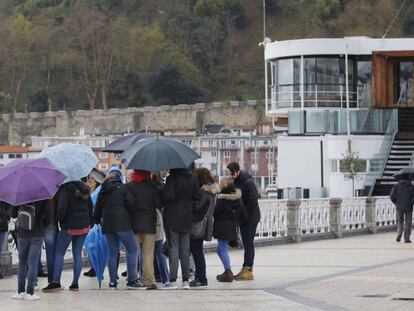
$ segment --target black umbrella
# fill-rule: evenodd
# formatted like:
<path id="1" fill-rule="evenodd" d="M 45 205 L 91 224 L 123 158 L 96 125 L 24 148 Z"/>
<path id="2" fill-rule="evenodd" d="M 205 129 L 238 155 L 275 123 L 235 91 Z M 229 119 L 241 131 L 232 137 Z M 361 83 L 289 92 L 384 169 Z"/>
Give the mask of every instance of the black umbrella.
<path id="1" fill-rule="evenodd" d="M 135 134 L 124 136 L 114 141 L 106 146 L 102 151 L 106 152 L 115 153 L 122 153 L 132 145 L 139 141 L 139 140 L 147 138 L 153 137 L 156 135 L 149 133 L 135 133 Z"/>
<path id="2" fill-rule="evenodd" d="M 193 162 L 201 157 L 188 146 L 179 140 L 166 137 L 157 137 L 142 140 L 133 145 L 121 154 L 120 158 L 122 163 L 129 169 L 133 169 L 144 170 L 154 172 L 158 172 L 165 169 L 186 168 Z"/>
<path id="3" fill-rule="evenodd" d="M 401 178 L 403 174 L 404 175 L 414 175 L 414 167 L 409 167 L 402 169 L 397 173 L 393 177 L 397 180 Z"/>

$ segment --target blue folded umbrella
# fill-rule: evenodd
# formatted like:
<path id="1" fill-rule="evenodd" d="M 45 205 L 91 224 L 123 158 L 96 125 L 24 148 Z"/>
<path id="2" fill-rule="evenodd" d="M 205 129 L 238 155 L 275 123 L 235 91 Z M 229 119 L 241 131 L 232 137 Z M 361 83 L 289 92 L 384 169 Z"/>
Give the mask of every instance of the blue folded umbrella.
<path id="1" fill-rule="evenodd" d="M 99 284 L 99 288 L 101 288 L 101 285 L 105 268 L 108 262 L 109 252 L 108 244 L 106 238 L 102 233 L 101 225 L 95 225 L 88 234 L 84 242 L 84 246 L 87 252 L 89 260 L 96 273 L 96 275 Z"/>

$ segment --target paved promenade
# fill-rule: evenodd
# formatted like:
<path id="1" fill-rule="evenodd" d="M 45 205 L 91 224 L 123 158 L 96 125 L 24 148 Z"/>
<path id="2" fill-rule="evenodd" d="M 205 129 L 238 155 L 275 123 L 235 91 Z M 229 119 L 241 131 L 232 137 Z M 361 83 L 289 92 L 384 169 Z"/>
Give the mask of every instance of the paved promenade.
<path id="1" fill-rule="evenodd" d="M 107 289 L 107 275 L 103 288 L 99 290 L 95 278 L 81 277 L 80 292 L 75 293 L 67 290 L 53 294 L 38 293 L 41 297 L 40 301 L 29 302 L 10 300 L 11 295 L 15 292 L 17 282 L 15 276 L 0 281 L 0 310 L 51 310 L 55 311 L 66 310 L 175 310 L 179 311 L 226 310 L 248 311 L 271 310 L 403 310 L 414 311 L 414 244 L 395 243 L 395 233 L 380 233 L 380 234 L 356 236 L 347 238 L 278 245 L 257 248 L 255 272 L 255 280 L 250 282 L 234 282 L 230 284 L 222 284 L 215 281 L 215 275 L 223 271 L 218 258 L 214 253 L 207 254 L 209 289 L 205 290 L 175 291 L 132 291 L 122 290 L 126 284 L 123 278 L 120 284 L 120 290 L 115 291 Z M 242 250 L 231 251 L 231 260 L 235 271 L 239 270 L 242 257 Z M 63 271 L 63 283 L 67 288 L 70 284 L 71 271 Z M 41 278 L 39 284 L 42 288 L 47 283 Z"/>

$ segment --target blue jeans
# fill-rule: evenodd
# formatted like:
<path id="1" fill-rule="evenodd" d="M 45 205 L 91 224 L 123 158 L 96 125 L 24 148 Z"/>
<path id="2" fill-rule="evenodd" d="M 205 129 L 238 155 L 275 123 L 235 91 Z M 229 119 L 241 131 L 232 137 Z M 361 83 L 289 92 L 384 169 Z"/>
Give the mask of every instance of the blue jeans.
<path id="1" fill-rule="evenodd" d="M 82 267 L 82 250 L 85 238 L 86 238 L 87 234 L 81 235 L 69 235 L 66 229 L 62 229 L 58 235 L 55 253 L 54 274 L 53 281 L 60 284 L 64 261 L 64 256 L 69 246 L 70 242 L 72 242 L 73 271 L 73 279 L 72 284 L 78 284 L 79 279 Z"/>
<path id="2" fill-rule="evenodd" d="M 108 242 L 109 250 L 108 268 L 110 277 L 110 282 L 117 283 L 117 260 L 118 254 L 120 247 L 120 240 L 124 245 L 127 252 L 127 271 L 128 281 L 133 281 L 139 278 L 136 271 L 137 249 L 134 234 L 132 230 L 122 231 L 107 233 L 105 235 Z"/>
<path id="3" fill-rule="evenodd" d="M 40 253 L 43 242 L 43 238 L 32 238 L 28 239 L 24 238 L 18 238 L 18 251 L 19 255 L 18 276 L 18 293 L 26 292 L 31 295 L 34 293 L 34 289 L 36 281 L 38 269 L 38 265 Z M 25 290 L 26 284 L 26 276 L 27 278 L 27 290 Z"/>
<path id="4" fill-rule="evenodd" d="M 48 282 L 50 283 L 53 281 L 54 273 L 55 256 L 57 241 L 59 231 L 58 227 L 49 227 L 45 229 L 45 242 L 46 254 L 47 262 Z"/>
<path id="5" fill-rule="evenodd" d="M 0 232 L 0 256 L 2 251 L 2 247 L 6 234 L 7 236 L 7 232 Z"/>
<path id="6" fill-rule="evenodd" d="M 216 250 L 219 257 L 222 262 L 223 265 L 225 270 L 229 270 L 231 269 L 230 260 L 228 252 L 228 242 L 230 241 L 224 240 L 218 240 L 218 245 Z"/>
<path id="7" fill-rule="evenodd" d="M 166 257 L 163 252 L 163 246 L 164 242 L 163 240 L 159 240 L 155 242 L 155 248 L 154 250 L 155 254 L 155 258 L 158 266 L 161 279 L 162 283 L 165 283 L 169 281 L 170 275 Z"/>

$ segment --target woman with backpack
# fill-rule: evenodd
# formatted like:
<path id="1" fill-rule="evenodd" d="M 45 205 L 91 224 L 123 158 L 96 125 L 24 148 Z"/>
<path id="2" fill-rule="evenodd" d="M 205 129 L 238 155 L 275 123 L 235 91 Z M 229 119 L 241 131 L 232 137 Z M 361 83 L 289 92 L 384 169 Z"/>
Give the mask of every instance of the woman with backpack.
<path id="1" fill-rule="evenodd" d="M 223 265 L 225 270 L 222 274 L 217 276 L 217 280 L 220 282 L 233 282 L 233 277 L 228 250 L 228 246 L 230 242 L 236 241 L 238 237 L 237 233 L 238 219 L 245 217 L 244 212 L 244 206 L 241 200 L 242 195 L 240 190 L 235 188 L 234 182 L 231 178 L 225 177 L 220 182 L 220 193 L 218 194 L 216 206 L 214 212 L 214 224 L 213 235 L 218 240 L 217 253 Z"/>
<path id="2" fill-rule="evenodd" d="M 38 265 L 45 234 L 45 228 L 50 221 L 50 211 L 48 201 L 40 201 L 23 205 L 17 207 L 13 205 L 10 209 L 10 216 L 13 218 L 17 218 L 16 225 L 18 248 L 19 257 L 18 276 L 18 290 L 17 294 L 13 295 L 11 299 L 20 300 L 38 300 L 41 298 L 34 294 L 34 290 L 38 269 Z M 26 285 L 26 278 L 27 280 L 27 288 Z"/>
<path id="3" fill-rule="evenodd" d="M 211 173 L 207 168 L 197 168 L 193 171 L 196 177 L 200 188 L 200 201 L 194 206 L 192 214 L 192 230 L 190 236 L 190 247 L 191 253 L 194 259 L 195 267 L 195 279 L 190 282 L 190 287 L 208 287 L 208 282 L 206 276 L 206 265 L 203 247 L 203 241 L 212 241 L 213 225 L 213 215 L 215 204 L 215 199 L 216 195 L 219 191 L 219 187 Z"/>
<path id="4" fill-rule="evenodd" d="M 54 273 L 53 282 L 43 289 L 43 292 L 55 292 L 63 289 L 60 283 L 64 260 L 64 256 L 68 248 L 70 243 L 72 243 L 73 267 L 73 280 L 69 290 L 78 292 L 79 288 L 78 282 L 82 267 L 82 250 L 84 241 L 92 223 L 92 212 L 93 204 L 90 195 L 88 186 L 82 181 L 73 181 L 62 185 L 59 191 L 59 195 L 57 211 L 57 217 L 61 230 L 58 236 L 55 256 Z"/>

